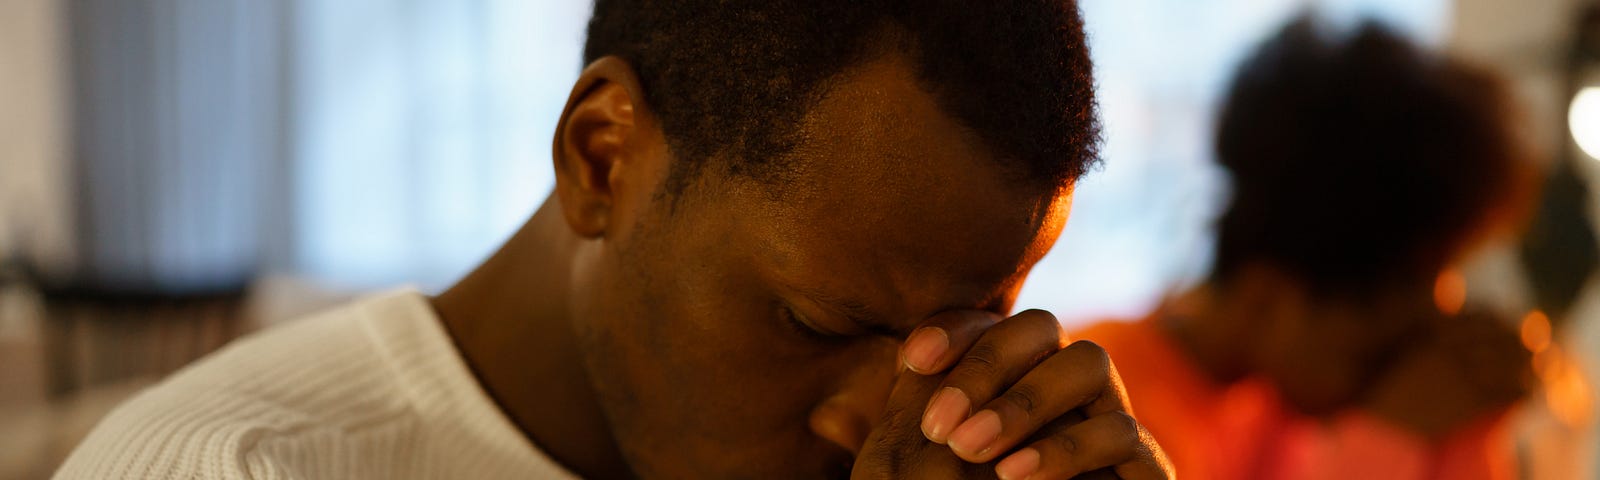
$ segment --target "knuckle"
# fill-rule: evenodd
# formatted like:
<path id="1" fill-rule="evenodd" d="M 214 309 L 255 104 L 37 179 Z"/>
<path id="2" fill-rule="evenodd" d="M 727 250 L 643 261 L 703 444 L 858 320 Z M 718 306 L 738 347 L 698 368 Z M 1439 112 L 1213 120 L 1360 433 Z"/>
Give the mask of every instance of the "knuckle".
<path id="1" fill-rule="evenodd" d="M 899 415 L 890 415 L 888 421 L 883 427 L 882 435 L 877 435 L 872 447 L 865 449 L 860 453 L 861 457 L 858 461 L 870 467 L 870 471 L 885 478 L 902 478 L 907 468 L 917 463 L 914 458 L 923 445 L 920 429 L 904 422 L 895 420 Z"/>
<path id="2" fill-rule="evenodd" d="M 1072 350 L 1082 357 L 1088 359 L 1093 370 L 1100 373 L 1108 373 L 1111 367 L 1112 363 L 1109 353 L 1104 347 L 1090 340 L 1077 340 L 1066 348 Z"/>
<path id="3" fill-rule="evenodd" d="M 879 445 L 874 448 L 863 451 L 858 461 L 857 473 L 865 473 L 876 478 L 897 478 L 899 467 L 899 452 L 887 445 Z"/>
<path id="4" fill-rule="evenodd" d="M 1015 407 L 1030 418 L 1034 417 L 1044 399 L 1043 391 L 1036 385 L 1029 383 L 1019 383 L 1014 385 L 1002 395 L 1001 400 Z"/>
<path id="5" fill-rule="evenodd" d="M 1140 424 L 1131 414 L 1121 411 L 1113 411 L 1105 414 L 1108 418 L 1108 422 L 1115 428 L 1117 437 L 1123 439 L 1123 441 L 1131 443 L 1140 443 L 1142 435 Z"/>
<path id="6" fill-rule="evenodd" d="M 966 352 L 959 365 L 959 369 L 965 374 L 981 378 L 992 377 L 1000 372 L 1001 356 L 1001 349 L 995 344 L 991 342 L 979 342 Z"/>
<path id="7" fill-rule="evenodd" d="M 1073 435 L 1069 433 L 1048 437 L 1042 443 L 1057 452 L 1054 453 L 1063 458 L 1074 458 L 1079 451 L 1079 439 Z"/>
<path id="8" fill-rule="evenodd" d="M 924 438 L 920 423 L 922 409 L 902 405 L 888 408 L 880 422 L 882 433 L 880 437 L 881 443 L 895 450 L 902 450 L 915 445 Z"/>
<path id="9" fill-rule="evenodd" d="M 880 415 L 880 422 L 892 428 L 896 425 L 903 423 L 902 419 L 906 417 L 911 411 L 911 406 L 896 404 L 887 406 Z"/>
<path id="10" fill-rule="evenodd" d="M 1064 334 L 1057 318 L 1049 312 L 1043 310 L 1031 309 L 1018 314 L 1005 323 L 1010 323 L 1016 328 L 1023 331 L 1028 335 L 1059 340 Z"/>
<path id="11" fill-rule="evenodd" d="M 1019 318 L 1030 318 L 1038 320 L 1051 325 L 1059 325 L 1059 321 L 1051 312 L 1038 309 L 1030 309 L 1019 313 L 1014 317 Z"/>
<path id="12" fill-rule="evenodd" d="M 1099 344 L 1091 340 L 1077 340 L 1071 344 L 1068 348 L 1074 349 L 1081 352 L 1085 355 L 1109 360 L 1109 353 Z"/>
<path id="13" fill-rule="evenodd" d="M 906 459 L 914 453 L 919 451 L 921 446 L 925 443 L 919 429 L 911 428 L 901 428 L 896 435 L 888 441 L 888 449 L 897 452 L 896 457 L 897 463 L 904 463 Z"/>

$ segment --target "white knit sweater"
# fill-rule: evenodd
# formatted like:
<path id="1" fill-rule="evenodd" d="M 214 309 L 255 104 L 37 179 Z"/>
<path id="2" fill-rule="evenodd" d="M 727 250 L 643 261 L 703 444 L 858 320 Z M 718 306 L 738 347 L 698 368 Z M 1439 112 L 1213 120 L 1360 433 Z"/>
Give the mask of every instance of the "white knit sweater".
<path id="1" fill-rule="evenodd" d="M 95 428 L 56 473 L 56 479 L 503 479 L 570 479 L 575 477 L 543 454 L 509 421 L 476 382 L 424 297 L 414 291 L 400 291 L 374 297 L 249 336 L 190 366 L 117 408 Z"/>

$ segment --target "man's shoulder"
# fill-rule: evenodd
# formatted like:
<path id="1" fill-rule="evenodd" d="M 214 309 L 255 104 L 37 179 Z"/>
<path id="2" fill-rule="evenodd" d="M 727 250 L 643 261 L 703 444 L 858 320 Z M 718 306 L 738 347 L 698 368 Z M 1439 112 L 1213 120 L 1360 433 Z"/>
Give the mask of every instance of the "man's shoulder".
<path id="1" fill-rule="evenodd" d="M 269 478 L 294 476 L 266 454 L 278 446 L 325 443 L 333 449 L 350 443 L 349 439 L 375 429 L 404 428 L 408 407 L 365 318 L 374 302 L 394 302 L 393 298 L 380 297 L 361 301 L 263 330 L 238 340 L 125 402 L 100 422 L 57 473 L 58 478 Z"/>

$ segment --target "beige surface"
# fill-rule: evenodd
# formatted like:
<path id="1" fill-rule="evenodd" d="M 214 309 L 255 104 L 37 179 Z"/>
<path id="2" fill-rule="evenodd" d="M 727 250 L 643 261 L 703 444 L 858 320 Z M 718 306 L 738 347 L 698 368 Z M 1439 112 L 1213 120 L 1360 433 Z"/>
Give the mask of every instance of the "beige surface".
<path id="1" fill-rule="evenodd" d="M 51 401 L 46 393 L 42 316 L 38 298 L 25 288 L 0 288 L 0 479 L 45 479 L 96 421 L 124 398 L 152 381 L 148 378 L 130 378 L 95 386 Z"/>
<path id="2" fill-rule="evenodd" d="M 56 402 L 33 402 L 5 405 L 0 411 L 0 448 L 0 479 L 47 479 L 55 468 L 101 417 L 126 398 L 152 382 L 149 378 L 127 380 L 100 386 L 72 395 Z M 4 364 L 0 369 L 11 369 L 15 364 Z M 15 384 L 7 384 L 8 389 Z"/>

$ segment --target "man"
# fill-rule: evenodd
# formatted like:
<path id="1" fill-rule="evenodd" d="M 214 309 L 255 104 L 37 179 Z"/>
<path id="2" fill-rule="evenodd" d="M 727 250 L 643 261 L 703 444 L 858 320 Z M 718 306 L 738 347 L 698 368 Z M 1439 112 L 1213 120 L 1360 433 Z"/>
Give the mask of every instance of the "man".
<path id="1" fill-rule="evenodd" d="M 1030 267 L 1052 246 L 1066 218 L 1073 183 L 1095 159 L 1097 134 L 1090 70 L 1078 8 L 1070 1 L 599 1 L 590 25 L 586 61 L 554 135 L 555 193 L 496 255 L 446 293 L 430 299 L 408 291 L 378 297 L 245 340 L 147 392 L 112 414 L 59 471 L 60 478 L 119 476 L 258 478 L 822 478 L 1066 478 L 1104 468 L 1130 480 L 1171 476 L 1158 447 L 1131 417 L 1110 360 L 1093 343 L 1067 343 L 1051 314 L 1033 310 L 1002 320 Z"/>
<path id="2" fill-rule="evenodd" d="M 1377 24 L 1339 32 L 1306 17 L 1286 27 L 1243 64 L 1222 110 L 1216 147 L 1218 160 L 1233 176 L 1232 202 L 1219 221 L 1215 265 L 1208 283 L 1168 301 L 1144 322 L 1107 322 L 1080 332 L 1120 358 L 1134 406 L 1187 479 L 1503 479 L 1517 476 L 1504 414 L 1528 389 L 1530 355 L 1508 322 L 1467 310 L 1436 288 L 1442 275 L 1489 236 L 1514 230 L 1526 207 L 1532 170 L 1526 150 L 1515 134 L 1510 97 L 1496 77 L 1455 60 L 1423 51 Z"/>

